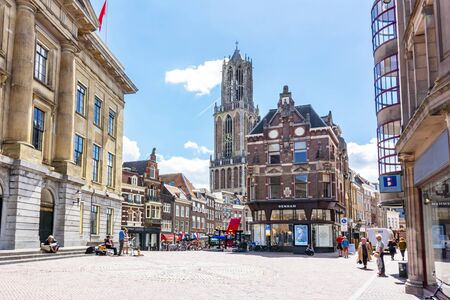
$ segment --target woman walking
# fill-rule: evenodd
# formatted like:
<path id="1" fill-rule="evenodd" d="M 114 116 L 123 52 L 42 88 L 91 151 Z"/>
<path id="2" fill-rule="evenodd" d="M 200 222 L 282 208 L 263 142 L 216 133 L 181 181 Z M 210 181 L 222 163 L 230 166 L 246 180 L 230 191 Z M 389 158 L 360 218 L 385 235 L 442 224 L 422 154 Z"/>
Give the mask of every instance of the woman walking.
<path id="1" fill-rule="evenodd" d="M 401 253 L 402 258 L 402 262 L 404 260 L 405 252 L 405 251 L 407 247 L 407 245 L 405 239 L 402 237 L 401 236 L 399 243 L 398 242 L 398 247 Z"/>
<path id="2" fill-rule="evenodd" d="M 391 258 L 391 260 L 395 260 L 396 249 L 397 243 L 392 239 L 391 238 L 388 242 L 388 247 Z"/>
<path id="3" fill-rule="evenodd" d="M 376 235 L 376 240 L 375 251 L 374 255 L 377 259 L 378 275 L 380 277 L 386 277 L 385 273 L 385 269 L 384 258 L 383 259 L 384 253 L 384 244 L 382 241 L 382 236 L 379 234 Z"/>
<path id="4" fill-rule="evenodd" d="M 124 254 L 128 255 L 129 243 L 129 239 L 128 230 L 126 227 L 124 230 L 125 237 L 124 238 Z"/>
<path id="5" fill-rule="evenodd" d="M 344 258 L 348 258 L 348 252 L 349 242 L 347 238 L 347 237 L 344 236 L 342 241 L 341 244 L 343 251 Z"/>
<path id="6" fill-rule="evenodd" d="M 367 240 L 366 238 L 362 238 L 360 243 L 358 247 L 358 263 L 361 263 L 365 266 L 362 268 L 367 269 L 367 262 L 371 260 L 371 258 L 372 248 L 368 242 L 367 244 Z"/>

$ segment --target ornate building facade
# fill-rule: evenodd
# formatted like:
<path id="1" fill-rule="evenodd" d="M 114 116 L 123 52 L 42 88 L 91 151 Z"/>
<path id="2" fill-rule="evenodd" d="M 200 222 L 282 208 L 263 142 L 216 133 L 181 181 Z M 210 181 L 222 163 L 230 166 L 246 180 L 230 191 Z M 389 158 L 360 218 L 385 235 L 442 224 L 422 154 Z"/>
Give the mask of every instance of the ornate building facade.
<path id="1" fill-rule="evenodd" d="M 90 241 L 95 242 L 102 241 L 106 234 L 116 235 L 120 228 L 121 194 L 121 177 L 124 95 L 137 91 L 118 60 L 94 32 L 99 24 L 89 0 L 0 0 L 0 7 L 0 80 L 0 249 L 35 248 L 52 233 L 63 246 L 81 246 Z"/>
<path id="2" fill-rule="evenodd" d="M 224 61 L 222 71 L 221 100 L 221 106 L 215 106 L 214 113 L 214 156 L 211 160 L 210 167 L 210 189 L 212 192 L 223 191 L 227 191 L 244 195 L 246 192 L 246 170 L 247 166 L 246 155 L 246 136 L 251 130 L 259 119 L 259 115 L 258 108 L 254 106 L 253 96 L 252 62 L 247 56 L 242 57 L 240 50 L 236 47 L 233 55 L 228 61 Z"/>

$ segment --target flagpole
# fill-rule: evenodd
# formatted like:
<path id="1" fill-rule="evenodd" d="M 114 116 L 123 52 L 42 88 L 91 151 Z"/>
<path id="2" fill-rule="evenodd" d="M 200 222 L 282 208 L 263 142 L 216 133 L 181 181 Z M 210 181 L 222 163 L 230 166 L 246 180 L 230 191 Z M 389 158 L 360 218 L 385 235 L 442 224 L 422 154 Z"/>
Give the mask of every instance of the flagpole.
<path id="1" fill-rule="evenodd" d="M 108 23 L 109 15 L 108 17 L 109 13 L 109 4 L 108 2 L 110 1 L 106 1 L 106 20 L 105 24 L 106 22 L 105 31 L 105 44 L 108 45 Z"/>

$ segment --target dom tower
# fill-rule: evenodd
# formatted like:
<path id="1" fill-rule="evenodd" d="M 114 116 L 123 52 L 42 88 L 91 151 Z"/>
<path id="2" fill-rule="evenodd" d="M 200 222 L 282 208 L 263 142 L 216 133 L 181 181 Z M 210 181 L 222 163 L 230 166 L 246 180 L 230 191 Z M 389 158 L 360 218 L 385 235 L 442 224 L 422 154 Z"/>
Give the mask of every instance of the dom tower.
<path id="1" fill-rule="evenodd" d="M 245 137 L 259 120 L 259 115 L 258 108 L 254 106 L 253 99 L 252 62 L 248 57 L 242 57 L 236 43 L 236 48 L 231 58 L 229 58 L 228 62 L 224 60 L 222 71 L 221 102 L 220 106 L 215 105 L 214 116 L 214 134 L 215 138 L 214 147 L 214 158 L 211 159 L 210 170 L 210 183 L 212 192 L 223 191 L 227 191 L 244 195 L 246 191 L 246 170 L 247 166 L 246 155 L 246 139 Z"/>

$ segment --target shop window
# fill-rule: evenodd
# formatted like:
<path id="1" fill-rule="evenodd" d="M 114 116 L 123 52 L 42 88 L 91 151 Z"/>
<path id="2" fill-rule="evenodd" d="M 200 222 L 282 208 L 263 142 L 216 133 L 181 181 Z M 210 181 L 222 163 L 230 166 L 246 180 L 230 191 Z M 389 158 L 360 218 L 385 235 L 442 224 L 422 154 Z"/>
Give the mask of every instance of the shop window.
<path id="1" fill-rule="evenodd" d="M 278 144 L 269 144 L 268 148 L 269 158 L 269 164 L 280 164 L 281 161 L 280 156 L 280 145 Z"/>
<path id="2" fill-rule="evenodd" d="M 307 219 L 306 216 L 305 210 L 301 209 L 297 209 L 296 211 L 295 209 L 295 214 L 296 220 L 305 220 Z"/>
<path id="3" fill-rule="evenodd" d="M 286 210 L 282 210 L 282 220 L 294 220 L 294 210 L 288 209 L 284 209 Z"/>
<path id="4" fill-rule="evenodd" d="M 271 215 L 271 220 L 276 220 L 274 221 L 281 220 L 281 210 L 272 210 Z"/>
<path id="5" fill-rule="evenodd" d="M 308 176 L 306 175 L 298 175 L 296 176 L 295 177 L 295 198 L 307 198 L 307 186 Z"/>
<path id="6" fill-rule="evenodd" d="M 294 162 L 297 163 L 306 163 L 307 161 L 307 151 L 306 142 L 295 142 L 294 145 Z"/>
<path id="7" fill-rule="evenodd" d="M 254 221 L 265 221 L 266 219 L 265 211 L 263 210 L 257 210 L 259 211 L 254 211 Z"/>
<path id="8" fill-rule="evenodd" d="M 312 232 L 314 244 L 314 247 L 333 247 L 333 225 L 331 224 L 313 224 L 312 227 Z"/>
<path id="9" fill-rule="evenodd" d="M 293 225 L 291 224 L 272 224 L 271 227 L 271 244 L 272 246 L 276 245 L 278 246 L 285 247 L 292 246 L 293 244 L 293 234 L 292 236 L 293 229 Z"/>
<path id="10" fill-rule="evenodd" d="M 330 210 L 322 209 L 313 209 L 312 211 L 311 220 L 330 221 L 331 221 L 331 214 Z"/>
<path id="11" fill-rule="evenodd" d="M 424 202 L 425 235 L 426 245 L 426 254 L 430 264 L 429 268 L 431 273 L 428 280 L 429 285 L 435 284 L 435 277 L 447 282 L 450 275 L 449 271 L 450 269 L 450 174 L 445 177 L 435 181 L 422 189 L 422 198 Z M 443 286 L 444 292 L 450 296 L 450 287 Z"/>
<path id="12" fill-rule="evenodd" d="M 281 197 L 280 191 L 281 187 L 280 185 L 281 183 L 281 178 L 279 177 L 270 177 L 269 180 L 269 198 L 272 199 L 280 199 Z"/>

